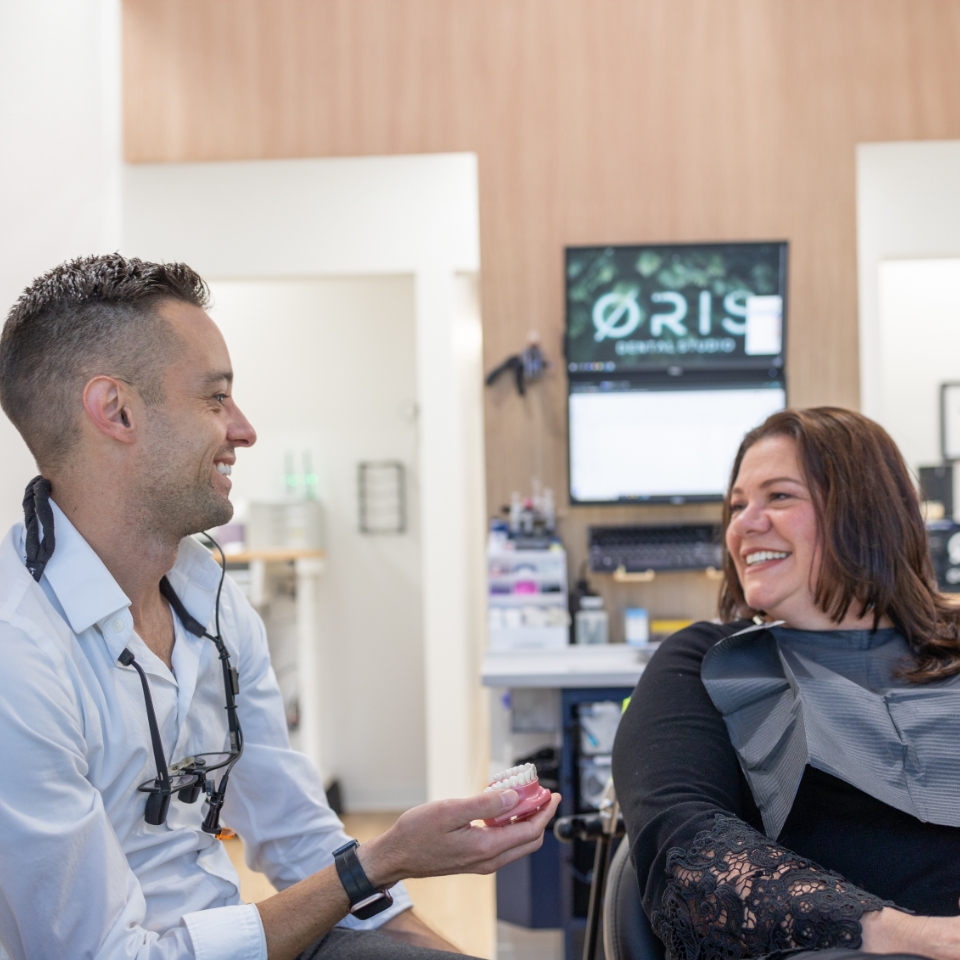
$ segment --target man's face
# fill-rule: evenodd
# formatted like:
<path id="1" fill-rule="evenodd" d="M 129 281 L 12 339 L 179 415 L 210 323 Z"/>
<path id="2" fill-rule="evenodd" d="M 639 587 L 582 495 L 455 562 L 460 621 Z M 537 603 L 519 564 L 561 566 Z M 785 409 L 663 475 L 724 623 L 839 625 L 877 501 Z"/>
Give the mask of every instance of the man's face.
<path id="1" fill-rule="evenodd" d="M 232 398 L 232 368 L 224 339 L 216 325 L 202 309 L 177 301 L 166 301 L 158 310 L 169 324 L 180 343 L 162 376 L 163 402 L 145 409 L 146 420 L 139 462 L 144 507 L 150 524 L 157 530 L 180 537 L 223 524 L 231 519 L 234 509 L 228 498 L 232 484 L 229 478 L 237 446 L 252 446 L 257 435 Z"/>

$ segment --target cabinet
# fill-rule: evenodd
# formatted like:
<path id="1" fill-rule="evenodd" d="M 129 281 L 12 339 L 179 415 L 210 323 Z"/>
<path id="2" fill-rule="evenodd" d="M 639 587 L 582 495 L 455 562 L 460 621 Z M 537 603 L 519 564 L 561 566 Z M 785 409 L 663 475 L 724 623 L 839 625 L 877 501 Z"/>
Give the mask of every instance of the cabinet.
<path id="1" fill-rule="evenodd" d="M 568 647 L 562 650 L 520 651 L 487 651 L 482 668 L 483 684 L 491 689 L 491 766 L 491 774 L 540 749 L 555 749 L 559 762 L 557 776 L 562 799 L 558 815 L 564 816 L 593 809 L 584 803 L 583 762 L 591 759 L 581 747 L 582 715 L 588 705 L 610 703 L 614 710 L 632 693 L 643 670 L 647 653 L 621 644 L 593 647 Z M 540 851 L 497 872 L 498 918 L 532 928 L 562 927 L 565 960 L 579 960 L 582 952 L 595 843 L 559 844 L 549 832 Z"/>

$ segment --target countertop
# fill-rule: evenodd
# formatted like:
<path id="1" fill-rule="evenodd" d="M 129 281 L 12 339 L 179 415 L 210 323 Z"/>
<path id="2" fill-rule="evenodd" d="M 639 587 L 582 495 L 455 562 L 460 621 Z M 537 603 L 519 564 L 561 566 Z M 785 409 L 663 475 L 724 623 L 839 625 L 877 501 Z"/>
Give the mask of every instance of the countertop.
<path id="1" fill-rule="evenodd" d="M 637 683 L 651 652 L 620 644 L 572 646 L 551 650 L 531 650 L 487 651 L 484 656 L 481 671 L 483 685 L 490 687 L 542 687 L 557 688 L 632 687 Z"/>

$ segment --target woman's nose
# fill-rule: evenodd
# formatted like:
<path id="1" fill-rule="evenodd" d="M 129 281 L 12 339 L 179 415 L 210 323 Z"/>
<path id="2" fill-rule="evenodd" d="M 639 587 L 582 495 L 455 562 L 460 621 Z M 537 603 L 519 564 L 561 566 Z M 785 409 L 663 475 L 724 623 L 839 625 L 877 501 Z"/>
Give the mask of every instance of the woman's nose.
<path id="1" fill-rule="evenodd" d="M 736 516 L 731 525 L 735 525 L 738 533 L 744 535 L 749 533 L 764 532 L 769 528 L 769 518 L 761 503 L 748 503 Z"/>

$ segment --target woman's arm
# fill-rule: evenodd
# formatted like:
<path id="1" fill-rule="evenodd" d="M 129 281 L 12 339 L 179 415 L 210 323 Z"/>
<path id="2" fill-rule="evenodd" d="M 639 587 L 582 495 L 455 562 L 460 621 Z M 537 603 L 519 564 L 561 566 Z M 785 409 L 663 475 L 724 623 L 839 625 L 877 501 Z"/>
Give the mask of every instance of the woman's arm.
<path id="1" fill-rule="evenodd" d="M 731 948 L 745 957 L 798 947 L 860 946 L 860 917 L 867 911 L 882 909 L 884 902 L 772 841 L 757 829 L 762 824 L 722 720 L 699 678 L 703 654 L 730 629 L 701 622 L 673 636 L 651 660 L 622 721 L 614 749 L 613 772 L 630 839 L 645 911 L 672 956 L 729 957 Z"/>

